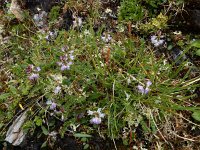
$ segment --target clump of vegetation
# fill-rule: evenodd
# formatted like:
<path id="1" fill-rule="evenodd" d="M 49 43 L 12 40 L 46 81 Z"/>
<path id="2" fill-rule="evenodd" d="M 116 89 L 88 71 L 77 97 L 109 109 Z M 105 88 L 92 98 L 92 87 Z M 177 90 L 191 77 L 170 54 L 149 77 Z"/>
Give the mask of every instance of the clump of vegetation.
<path id="1" fill-rule="evenodd" d="M 119 12 L 119 19 L 122 20 L 127 20 L 125 21 L 129 20 L 138 21 L 142 19 L 143 18 L 144 18 L 145 13 L 143 8 L 138 0 L 132 0 L 134 1 L 127 0 L 125 0 L 121 2 L 121 4 Z"/>

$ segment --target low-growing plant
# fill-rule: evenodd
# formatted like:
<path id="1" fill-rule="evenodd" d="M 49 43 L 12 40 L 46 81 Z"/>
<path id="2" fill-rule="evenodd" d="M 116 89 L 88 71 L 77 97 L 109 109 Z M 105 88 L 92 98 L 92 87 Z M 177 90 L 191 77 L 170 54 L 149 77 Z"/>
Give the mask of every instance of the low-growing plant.
<path id="1" fill-rule="evenodd" d="M 49 21 L 53 22 L 57 20 L 59 17 L 60 7 L 58 6 L 54 6 L 51 10 L 49 14 Z"/>
<path id="2" fill-rule="evenodd" d="M 139 21 L 144 18 L 145 14 L 144 9 L 142 6 L 140 1 L 136 0 L 126 0 L 122 1 L 120 6 L 119 13 L 119 19 L 121 20 L 130 21 L 128 20 L 135 21 Z"/>
<path id="3" fill-rule="evenodd" d="M 159 138 L 156 134 L 158 134 L 164 139 L 160 131 L 160 125 L 169 118 L 181 110 L 187 111 L 193 113 L 192 117 L 198 121 L 200 108 L 188 103 L 189 100 L 197 96 L 193 91 L 198 87 L 199 77 L 192 79 L 188 77 L 191 70 L 187 65 L 188 61 L 184 60 L 179 66 L 175 66 L 176 62 L 183 56 L 181 55 L 171 64 L 164 55 L 157 57 L 154 50 L 165 43 L 165 39 L 158 39 L 158 36 L 152 36 L 152 44 L 147 43 L 144 38 L 139 36 L 135 39 L 128 38 L 124 33 L 121 33 L 123 38 L 118 38 L 118 34 L 114 33 L 102 33 L 103 28 L 96 32 L 92 29 L 93 24 L 91 24 L 81 27 L 79 31 L 72 29 L 68 31 L 62 30 L 58 30 L 50 32 L 40 31 L 33 32 L 33 28 L 37 31 L 38 27 L 32 25 L 32 21 L 10 26 L 5 26 L 5 30 L 10 30 L 10 37 L 8 42 L 3 44 L 2 48 L 1 57 L 6 56 L 7 61 L 3 64 L 4 68 L 0 80 L 6 85 L 0 84 L 0 101 L 2 105 L 0 107 L 0 137 L 5 139 L 9 126 L 14 122 L 16 118 L 22 114 L 27 113 L 26 118 L 21 129 L 27 135 L 43 139 L 42 147 L 49 147 L 53 149 L 56 143 L 57 137 L 64 138 L 70 135 L 83 143 L 85 149 L 88 149 L 90 146 L 88 141 L 95 135 L 111 140 L 122 139 L 124 145 L 128 145 L 133 142 L 137 136 L 136 129 L 141 128 L 146 140 L 152 141 L 152 134 Z M 132 1 L 128 0 L 124 0 L 121 4 L 119 16 L 123 20 L 139 21 L 145 17 L 145 6 L 141 1 L 137 0 Z M 168 17 L 160 13 L 156 18 L 152 18 L 142 29 L 149 33 L 166 28 Z M 49 15 L 50 19 L 50 24 L 57 19 L 60 7 L 54 7 Z M 154 1 L 150 0 L 144 2 L 155 9 L 165 2 L 160 0 Z M 188 71 L 182 77 L 178 74 L 187 67 Z M 183 55 L 192 47 L 188 46 L 183 52 Z M 199 48 L 199 42 L 191 46 Z"/>
<path id="4" fill-rule="evenodd" d="M 28 55 L 21 57 L 15 63 L 10 69 L 14 77 L 8 83 L 8 87 L 1 97 L 1 102 L 7 106 L 6 111 L 1 111 L 3 121 L 1 135 L 4 135 L 7 125 L 14 116 L 22 111 L 27 110 L 29 115 L 23 128 L 33 133 L 35 129 L 39 127 L 41 132 L 48 139 L 53 135 L 60 134 L 63 138 L 67 132 L 75 134 L 80 133 L 84 133 L 90 135 L 98 130 L 102 136 L 109 137 L 112 139 L 123 138 L 128 134 L 135 131 L 135 129 L 140 124 L 147 134 L 157 131 L 155 118 L 152 114 L 156 112 L 163 115 L 172 114 L 177 110 L 187 110 L 188 108 L 184 106 L 185 100 L 191 97 L 186 95 L 186 91 L 190 91 L 195 88 L 195 84 L 189 87 L 185 85 L 186 81 L 179 79 L 175 76 L 171 79 L 171 74 L 177 73 L 169 63 L 164 62 L 164 58 L 156 58 L 151 50 L 148 50 L 144 40 L 141 39 L 137 44 L 133 41 L 128 39 L 120 40 L 121 44 L 113 39 L 111 43 L 106 44 L 100 35 L 95 35 L 93 30 L 80 33 L 73 30 L 69 32 L 63 31 L 59 31 L 58 36 L 52 41 L 45 40 L 45 35 L 37 34 L 32 37 Z M 128 128 L 128 132 L 123 135 L 121 131 L 124 128 Z M 16 39 L 22 41 L 26 40 L 19 37 Z M 151 122 L 150 126 L 147 125 L 147 121 Z M 193 110 L 199 109 L 191 107 L 190 109 Z M 25 45 L 19 45 L 20 48 Z M 49 143 L 43 143 L 44 146 Z"/>
<path id="5" fill-rule="evenodd" d="M 141 30 L 149 33 L 154 32 L 155 32 L 162 29 L 163 30 L 167 28 L 167 24 L 168 18 L 167 16 L 162 14 L 161 12 L 156 18 L 152 18 L 150 21 L 150 22 L 143 24 L 141 24 L 140 28 Z"/>

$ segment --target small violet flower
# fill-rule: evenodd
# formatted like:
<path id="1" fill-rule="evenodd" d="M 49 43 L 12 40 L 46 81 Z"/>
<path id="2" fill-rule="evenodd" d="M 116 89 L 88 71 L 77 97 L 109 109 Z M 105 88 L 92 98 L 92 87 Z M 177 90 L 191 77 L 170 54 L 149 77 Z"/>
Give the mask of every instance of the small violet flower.
<path id="1" fill-rule="evenodd" d="M 156 47 L 158 47 L 164 44 L 165 40 L 161 39 L 162 38 L 164 37 L 162 35 L 160 38 L 157 36 L 153 35 L 152 37 L 151 35 L 151 43 Z"/>
<path id="2" fill-rule="evenodd" d="M 101 118 L 97 117 L 95 117 L 91 119 L 90 122 L 92 124 L 96 124 L 97 125 L 101 123 Z"/>
<path id="3" fill-rule="evenodd" d="M 140 93 L 142 93 L 142 96 L 144 94 L 148 94 L 150 90 L 149 87 L 150 87 L 152 83 L 149 79 L 146 83 L 146 87 L 145 88 L 141 85 L 139 85 L 137 86 L 139 94 Z"/>
<path id="4" fill-rule="evenodd" d="M 35 71 L 38 72 L 42 71 L 41 70 L 41 68 L 40 67 L 36 67 Z"/>
<path id="5" fill-rule="evenodd" d="M 39 67 L 35 67 L 34 65 L 30 64 L 26 69 L 26 73 L 30 75 L 29 76 L 28 79 L 32 81 L 36 81 L 39 77 L 38 71 L 39 73 L 41 70 L 41 68 Z"/>
<path id="6" fill-rule="evenodd" d="M 62 64 L 60 69 L 62 70 L 60 71 L 68 70 L 71 68 L 69 67 L 71 66 L 67 65 Z"/>
<path id="7" fill-rule="evenodd" d="M 60 66 L 60 70 L 62 71 L 71 69 L 70 68 L 70 66 L 74 63 L 72 62 L 74 59 L 74 57 L 73 52 L 75 51 L 70 51 L 68 56 L 68 54 L 66 54 L 62 56 L 60 56 L 60 62 L 58 62 L 56 63 Z"/>
<path id="8" fill-rule="evenodd" d="M 52 103 L 50 106 L 50 110 L 52 110 L 56 109 L 57 104 L 53 102 Z"/>
<path id="9" fill-rule="evenodd" d="M 59 86 L 58 86 L 54 89 L 54 93 L 57 94 L 61 91 L 61 87 Z"/>
<path id="10" fill-rule="evenodd" d="M 73 60 L 74 60 L 74 57 L 71 53 L 70 55 L 70 59 Z"/>
<path id="11" fill-rule="evenodd" d="M 88 115 L 94 115 L 94 116 L 90 121 L 91 124 L 96 124 L 96 125 L 100 124 L 102 120 L 100 119 L 105 117 L 105 114 L 103 113 L 101 113 L 102 108 L 98 108 L 98 110 L 97 111 L 93 111 L 89 110 L 87 111 Z"/>
<path id="12" fill-rule="evenodd" d="M 49 100 L 45 103 L 50 106 L 49 109 L 51 110 L 55 110 L 57 105 L 56 103 L 51 101 L 52 100 Z"/>
<path id="13" fill-rule="evenodd" d="M 39 78 L 39 74 L 32 73 L 28 78 L 30 79 L 28 80 L 34 81 L 38 79 Z"/>

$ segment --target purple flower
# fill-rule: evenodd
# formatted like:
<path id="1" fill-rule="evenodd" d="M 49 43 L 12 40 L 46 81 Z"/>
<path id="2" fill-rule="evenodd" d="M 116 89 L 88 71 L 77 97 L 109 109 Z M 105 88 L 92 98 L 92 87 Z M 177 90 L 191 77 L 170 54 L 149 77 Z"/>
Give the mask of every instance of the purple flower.
<path id="1" fill-rule="evenodd" d="M 70 62 L 68 62 L 68 66 L 69 66 L 73 64 L 70 60 Z"/>
<path id="2" fill-rule="evenodd" d="M 51 102 L 53 103 L 50 105 L 50 110 L 52 110 L 56 109 L 57 104 L 55 102 Z"/>
<path id="3" fill-rule="evenodd" d="M 90 122 L 92 124 L 96 124 L 97 125 L 101 123 L 101 118 L 97 117 L 95 117 L 91 119 Z"/>
<path id="4" fill-rule="evenodd" d="M 89 110 L 87 111 L 88 115 L 94 115 L 94 116 L 90 121 L 91 124 L 100 124 L 101 122 L 101 118 L 104 118 L 105 116 L 105 114 L 103 113 L 101 113 L 102 108 L 98 108 L 98 110 L 97 111 L 93 111 Z"/>
<path id="5" fill-rule="evenodd" d="M 40 67 L 36 67 L 35 71 L 38 72 L 42 71 L 41 70 L 41 68 Z"/>
<path id="6" fill-rule="evenodd" d="M 57 63 L 60 67 L 63 63 L 61 62 L 57 62 Z"/>
<path id="7" fill-rule="evenodd" d="M 73 60 L 74 60 L 74 57 L 71 53 L 70 55 L 70 59 Z"/>
<path id="8" fill-rule="evenodd" d="M 26 73 L 29 74 L 33 71 L 34 66 L 32 64 L 30 65 L 26 68 Z"/>
<path id="9" fill-rule="evenodd" d="M 29 77 L 29 80 L 34 81 L 38 79 L 39 78 L 39 74 L 32 73 Z"/>
<path id="10" fill-rule="evenodd" d="M 66 55 L 62 56 L 60 56 L 60 60 L 63 61 L 67 61 L 67 59 L 68 59 Z"/>
<path id="11" fill-rule="evenodd" d="M 71 68 L 69 67 L 71 66 L 62 64 L 61 67 L 61 71 L 68 70 Z"/>
<path id="12" fill-rule="evenodd" d="M 146 83 L 146 87 L 148 87 L 152 85 L 152 83 L 149 79 Z"/>
<path id="13" fill-rule="evenodd" d="M 55 94 L 57 94 L 61 91 L 61 87 L 59 86 L 57 86 L 54 91 Z"/>
<path id="14" fill-rule="evenodd" d="M 150 87 L 152 83 L 149 79 L 146 83 L 146 87 L 145 87 L 141 85 L 139 85 L 137 86 L 139 94 L 140 93 L 142 93 L 142 96 L 144 94 L 148 94 L 150 90 L 149 87 Z"/>
<path id="15" fill-rule="evenodd" d="M 45 103 L 48 105 L 50 105 L 49 109 L 51 110 L 55 110 L 57 105 L 56 103 L 51 101 L 52 100 L 49 100 Z"/>
<path id="16" fill-rule="evenodd" d="M 73 51 L 74 52 L 73 50 L 68 52 L 70 53 L 68 54 L 66 54 L 62 56 L 60 56 L 60 62 L 57 62 L 57 63 L 61 68 L 60 67 L 61 71 L 62 71 L 71 69 L 70 68 L 70 66 L 74 63 L 72 62 L 74 59 Z"/>

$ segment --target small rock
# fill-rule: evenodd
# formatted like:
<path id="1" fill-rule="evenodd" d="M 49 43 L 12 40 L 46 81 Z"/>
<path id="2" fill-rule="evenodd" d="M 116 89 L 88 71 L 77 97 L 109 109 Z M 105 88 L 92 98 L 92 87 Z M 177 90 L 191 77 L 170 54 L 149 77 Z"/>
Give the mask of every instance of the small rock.
<path id="1" fill-rule="evenodd" d="M 24 141 L 26 133 L 24 133 L 22 127 L 27 117 L 27 110 L 25 111 L 13 121 L 13 123 L 8 130 L 6 136 L 5 141 L 9 142 L 10 143 L 14 146 L 18 146 Z"/>

